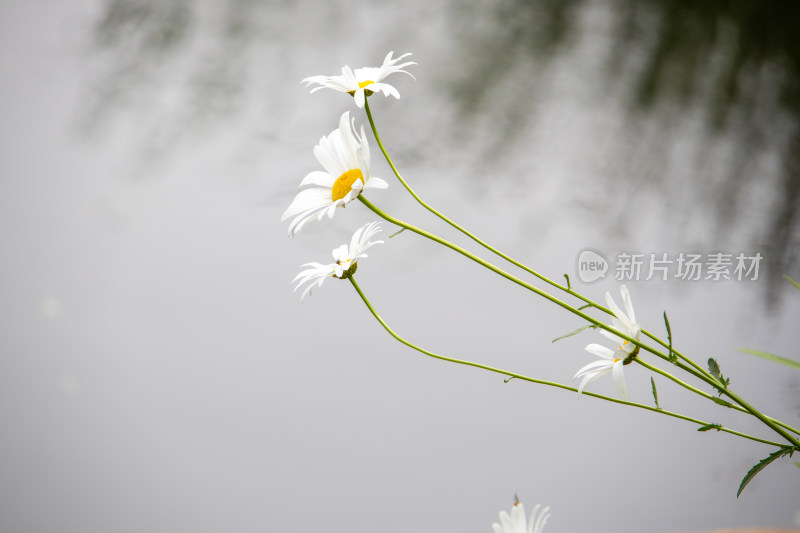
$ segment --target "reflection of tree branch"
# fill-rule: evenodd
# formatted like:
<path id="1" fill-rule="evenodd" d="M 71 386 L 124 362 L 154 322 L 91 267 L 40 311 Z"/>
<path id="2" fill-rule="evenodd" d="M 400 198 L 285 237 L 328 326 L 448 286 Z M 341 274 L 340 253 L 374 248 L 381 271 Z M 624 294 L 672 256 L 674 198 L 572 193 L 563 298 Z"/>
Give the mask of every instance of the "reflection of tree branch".
<path id="1" fill-rule="evenodd" d="M 187 30 L 190 24 L 191 13 L 188 5 L 184 2 L 175 1 L 157 2 L 113 0 L 108 5 L 104 15 L 98 22 L 95 29 L 96 45 L 101 48 L 107 48 L 133 45 L 135 55 L 139 58 L 143 55 L 163 55 L 165 51 L 171 50 L 187 36 Z"/>
<path id="2" fill-rule="evenodd" d="M 631 118 L 646 112 L 649 122 L 670 125 L 684 118 L 675 109 L 704 109 L 709 147 L 717 134 L 734 143 L 736 154 L 709 198 L 698 199 L 698 204 L 713 206 L 720 232 L 727 232 L 739 213 L 749 208 L 748 188 L 763 177 L 758 172 L 761 156 L 779 151 L 783 160 L 767 221 L 759 229 L 771 253 L 766 264 L 773 274 L 798 274 L 789 269 L 800 245 L 798 217 L 800 157 L 795 131 L 800 127 L 800 33 L 793 27 L 800 18 L 800 3 L 769 0 L 754 2 L 698 2 L 691 0 L 608 0 L 605 6 L 614 22 L 605 80 L 590 80 L 630 96 Z M 276 61 L 291 62 L 291 25 L 285 23 L 301 13 L 294 1 L 231 0 L 223 3 L 199 0 L 108 0 L 94 28 L 92 52 L 101 59 L 85 115 L 93 128 L 121 111 L 134 117 L 148 159 L 188 132 L 206 132 L 208 124 L 241 120 L 248 112 L 248 99 L 276 107 L 280 105 L 274 95 L 266 103 L 258 70 L 264 63 L 263 50 L 270 50 Z M 489 3 L 476 0 L 471 5 L 459 1 L 450 22 L 465 39 L 456 76 L 447 77 L 463 121 L 477 118 L 491 108 L 495 144 L 480 156 L 503 155 L 536 113 L 535 102 L 544 69 L 556 62 L 577 40 L 586 8 L 598 9 L 599 4 L 582 0 L 499 0 Z M 316 15 L 307 21 L 311 32 L 335 27 L 342 14 L 336 2 L 315 5 Z M 670 157 L 666 140 L 673 140 L 666 126 L 656 141 L 633 137 L 630 150 Z M 668 183 L 662 189 L 667 205 L 674 203 Z M 650 162 L 648 172 L 657 173 L 664 165 Z"/>
<path id="3" fill-rule="evenodd" d="M 460 3 L 455 14 L 455 23 L 462 33 L 471 36 L 464 44 L 466 56 L 470 57 L 471 63 L 461 79 L 452 80 L 454 90 L 458 92 L 456 99 L 461 105 L 461 111 L 467 113 L 478 110 L 487 98 L 493 94 L 499 83 L 514 69 L 533 69 L 536 62 L 545 61 L 552 58 L 574 31 L 574 21 L 577 9 L 582 4 L 582 0 L 543 0 L 535 2 L 520 0 L 502 0 L 494 3 L 494 10 L 487 18 L 483 1 L 467 9 Z M 534 56 L 537 61 L 529 62 L 524 58 Z"/>
<path id="4" fill-rule="evenodd" d="M 609 0 L 607 7 L 615 20 L 606 82 L 609 87 L 629 88 L 614 82 L 621 76 L 633 86 L 632 113 L 657 113 L 665 125 L 681 119 L 675 116 L 673 104 L 665 114 L 661 103 L 679 104 L 679 109 L 702 107 L 710 135 L 723 135 L 737 145 L 732 163 L 712 195 L 719 225 L 725 232 L 738 213 L 736 206 L 749 207 L 746 188 L 763 177 L 754 171 L 760 156 L 779 150 L 784 163 L 777 176 L 780 184 L 773 195 L 773 205 L 763 229 L 770 251 L 771 286 L 776 289 L 780 274 L 788 272 L 800 238 L 796 215 L 800 202 L 800 151 L 796 137 L 800 122 L 800 35 L 795 26 L 800 17 L 800 3 L 766 0 L 762 2 L 698 2 L 691 0 Z M 578 15 L 591 3 L 581 1 L 536 3 L 525 0 L 502 0 L 489 18 L 496 27 L 483 33 L 491 37 L 473 41 L 469 51 L 475 51 L 475 62 L 459 83 L 455 96 L 467 109 L 498 101 L 514 108 L 508 117 L 512 124 L 532 116 L 528 109 L 522 114 L 519 99 L 490 99 L 504 78 L 520 77 L 520 72 L 558 60 L 559 48 L 575 39 Z M 514 135 L 503 135 L 501 126 L 497 143 L 508 142 Z M 775 127 L 778 120 L 792 123 L 787 127 Z M 660 144 L 671 136 L 665 129 Z M 507 58 L 508 63 L 496 59 Z"/>
<path id="5" fill-rule="evenodd" d="M 253 71 L 262 66 L 252 58 L 266 39 L 273 39 L 278 31 L 265 31 L 265 27 L 278 27 L 291 1 L 266 3 L 255 0 L 233 0 L 226 2 L 209 2 L 201 0 L 107 0 L 94 26 L 90 51 L 95 62 L 91 90 L 82 115 L 90 132 L 122 114 L 130 114 L 137 127 L 128 134 L 141 135 L 140 149 L 150 158 L 154 153 L 169 152 L 167 145 L 185 136 L 187 132 L 206 133 L 211 122 L 219 132 L 219 122 L 237 120 L 247 115 L 248 97 L 259 90 Z M 274 50 L 278 50 L 289 43 L 275 43 Z"/>
<path id="6" fill-rule="evenodd" d="M 652 0 L 645 3 L 619 0 L 620 4 L 635 5 L 655 13 L 660 21 L 656 49 L 640 82 L 638 102 L 646 110 L 661 98 L 676 98 L 690 102 L 702 96 L 695 89 L 702 85 L 704 76 L 713 75 L 711 94 L 703 100 L 712 131 L 737 131 L 738 155 L 720 193 L 721 199 L 717 205 L 718 217 L 723 225 L 730 223 L 737 204 L 747 205 L 747 200 L 741 198 L 745 183 L 761 177 L 747 172 L 753 157 L 780 142 L 781 131 L 775 133 L 775 117 L 782 113 L 790 116 L 795 132 L 800 123 L 800 107 L 797 96 L 800 85 L 800 35 L 796 30 L 796 21 L 800 19 L 800 4 L 769 0 L 761 2 L 705 2 Z M 800 154 L 797 133 L 789 133 L 788 145 L 783 151 L 784 164 L 780 176 L 781 183 L 773 199 L 771 218 L 765 227 L 770 250 L 770 280 L 773 291 L 777 288 L 780 275 L 788 270 L 797 251 L 796 213 L 800 202 Z M 715 72 L 707 72 L 708 60 L 697 61 L 697 57 L 710 58 L 714 53 L 722 57 L 722 67 Z M 633 25 L 625 33 L 634 45 L 648 38 Z M 763 92 L 765 77 L 777 91 L 776 99 L 770 101 L 771 94 Z M 765 75 L 765 68 L 780 70 L 779 76 Z M 731 39 L 722 38 L 729 33 Z"/>

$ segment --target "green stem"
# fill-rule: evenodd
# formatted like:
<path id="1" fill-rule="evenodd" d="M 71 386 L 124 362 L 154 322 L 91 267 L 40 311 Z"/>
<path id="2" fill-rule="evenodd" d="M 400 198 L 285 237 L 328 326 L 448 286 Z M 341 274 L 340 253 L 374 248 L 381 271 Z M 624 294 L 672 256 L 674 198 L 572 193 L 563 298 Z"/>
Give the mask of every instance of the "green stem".
<path id="1" fill-rule="evenodd" d="M 421 206 L 481 246 L 516 266 L 558 289 L 609 315 L 613 316 L 613 312 L 607 308 L 575 291 L 568 286 L 563 285 L 537 272 L 526 265 L 502 252 L 489 244 L 433 207 L 422 199 L 405 180 L 400 174 L 384 146 L 379 134 L 367 100 L 365 104 L 365 110 L 375 139 L 384 157 L 398 180 L 406 190 Z M 713 386 L 716 382 L 712 376 L 700 366 L 679 352 L 673 349 L 672 351 L 678 358 L 682 359 L 696 370 L 692 374 Z M 662 340 L 645 330 L 641 332 L 666 348 L 670 347 Z"/>
<path id="2" fill-rule="evenodd" d="M 694 374 L 713 387 L 717 387 L 721 384 L 708 372 L 682 353 L 672 348 L 672 353 L 695 368 L 701 375 Z M 741 412 L 747 412 L 765 421 L 761 417 L 755 414 L 755 409 L 750 406 L 744 407 L 747 403 L 727 389 L 724 393 L 739 405 L 732 405 L 733 408 Z M 765 419 L 770 421 L 775 424 L 791 431 L 800 436 L 800 430 L 775 418 L 763 415 Z M 640 330 L 648 337 L 661 345 L 665 348 L 670 349 L 670 346 L 662 340 L 645 330 Z M 707 393 L 697 392 L 701 395 L 713 401 L 713 396 Z M 666 374 L 652 367 L 653 370 L 666 376 Z M 689 387 L 682 383 L 682 386 Z"/>
<path id="3" fill-rule="evenodd" d="M 629 336 L 600 321 L 577 308 L 526 282 L 506 272 L 494 265 L 464 249 L 438 236 L 389 215 L 375 206 L 361 194 L 357 197 L 366 207 L 385 220 L 391 223 L 406 229 L 455 251 L 501 276 L 525 288 L 550 301 L 594 325 L 610 332 L 667 361 L 667 355 L 643 343 L 639 340 Z M 681 366 L 685 370 L 691 372 L 691 369 Z"/>
<path id="4" fill-rule="evenodd" d="M 711 401 L 715 401 L 715 397 L 711 394 L 707 393 L 696 388 L 681 380 L 675 376 L 636 357 L 635 361 L 646 368 L 665 377 L 683 387 Z M 765 415 L 763 415 L 766 419 L 775 424 L 800 435 L 799 430 L 781 421 Z M 755 416 L 755 409 L 751 407 L 752 411 L 743 406 L 739 400 L 733 400 L 740 404 L 729 404 L 731 408 L 740 412 L 751 414 Z M 714 384 L 719 385 L 715 380 Z M 771 428 L 771 424 L 766 424 Z"/>
<path id="5" fill-rule="evenodd" d="M 421 206 L 454 228 L 491 252 L 547 283 L 581 300 L 586 303 L 604 311 L 609 314 L 614 313 L 569 288 L 554 281 L 533 270 L 529 267 L 498 250 L 440 212 L 422 199 L 402 177 L 387 152 L 379 136 L 368 102 L 364 106 L 374 136 L 387 162 L 398 180 L 407 191 Z"/>
<path id="6" fill-rule="evenodd" d="M 365 104 L 365 110 L 374 136 L 387 162 L 398 180 L 411 196 L 422 206 L 436 216 L 486 249 L 543 281 L 577 298 L 587 304 L 605 313 L 614 316 L 610 310 L 566 286 L 552 280 L 498 250 L 435 209 L 421 198 L 402 177 L 387 152 L 380 138 L 367 100 Z M 740 405 L 744 410 L 751 413 L 775 431 L 795 445 L 800 445 L 800 441 L 778 428 L 783 427 L 800 434 L 798 430 L 781 422 L 764 415 L 732 393 L 726 392 L 730 398 Z M 692 367 L 691 369 L 683 365 L 678 366 L 711 386 L 716 386 L 717 382 L 705 369 L 683 354 L 676 350 L 672 349 L 672 353 Z M 575 308 L 547 295 L 543 291 L 533 290 L 539 294 L 553 301 L 584 318 L 589 316 L 578 312 Z M 668 360 L 668 357 L 624 335 L 619 335 L 623 338 L 658 356 Z M 665 348 L 670 348 L 668 344 L 647 330 L 642 330 L 642 333 Z M 588 320 L 593 323 L 618 335 L 620 334 L 593 320 Z M 487 263 L 483 265 L 499 273 L 499 269 L 490 268 Z M 685 384 L 691 390 L 698 390 Z M 510 275 L 504 275 L 507 279 L 511 279 Z M 703 393 L 707 398 L 711 396 Z M 449 246 L 455 250 L 459 249 Z M 373 209 L 377 214 L 382 215 Z"/>
<path id="7" fill-rule="evenodd" d="M 458 359 L 431 352 L 412 343 L 399 335 L 384 321 L 371 304 L 355 280 L 355 276 L 350 276 L 349 280 L 373 316 L 391 336 L 401 343 L 419 352 L 434 358 L 448 362 L 478 368 L 513 378 L 575 392 L 579 392 L 577 388 L 554 382 L 538 379 L 471 361 Z M 633 402 L 618 399 L 585 391 L 581 394 L 615 403 L 635 407 L 691 422 L 700 426 L 708 425 L 708 423 L 688 416 Z M 719 430 L 751 440 L 778 447 L 783 447 L 782 444 L 764 439 L 726 428 L 722 426 Z"/>
<path id="8" fill-rule="evenodd" d="M 772 418 L 765 415 L 735 394 L 726 388 L 722 388 L 722 392 L 731 399 L 743 407 L 754 416 L 755 416 L 764 423 L 777 432 L 795 446 L 800 448 L 800 440 L 782 429 L 783 424 L 776 424 Z"/>
<path id="9" fill-rule="evenodd" d="M 554 303 L 589 322 L 614 334 L 665 360 L 669 360 L 667 355 L 603 323 L 580 310 L 540 289 L 504 271 L 490 263 L 462 248 L 440 237 L 386 214 L 371 203 L 362 194 L 357 197 L 366 207 L 385 220 L 438 243 L 459 253 L 503 277 L 521 286 Z M 750 406 L 734 400 L 741 404 L 743 408 L 761 420 L 774 431 L 795 445 L 800 446 L 800 442 L 773 421 Z M 674 381 L 685 386 L 691 390 L 707 397 L 711 397 L 675 378 Z M 702 379 L 694 370 L 677 362 L 678 367 Z"/>
<path id="10" fill-rule="evenodd" d="M 652 340 L 671 351 L 675 356 L 691 365 L 697 372 L 702 380 L 707 382 L 708 384 L 713 385 L 717 384 L 717 382 L 709 372 L 689 358 L 677 350 L 675 349 L 658 337 L 646 330 L 642 329 L 641 333 L 648 337 Z"/>
<path id="11" fill-rule="evenodd" d="M 633 360 L 648 369 L 665 377 L 683 387 L 707 399 L 714 400 L 712 395 L 694 387 L 683 381 L 666 371 L 665 371 L 646 362 L 637 357 Z M 746 412 L 745 408 L 740 408 L 741 412 Z"/>
<path id="12" fill-rule="evenodd" d="M 711 394 L 707 393 L 692 386 L 666 371 L 652 365 L 637 357 L 635 361 L 646 368 L 665 377 L 683 387 L 703 397 L 712 401 L 716 401 L 715 397 Z M 775 424 L 798 434 L 800 433 L 797 429 L 774 418 L 764 415 L 764 417 Z M 753 412 L 740 405 L 732 404 L 728 404 L 730 408 L 744 413 L 753 414 Z"/>

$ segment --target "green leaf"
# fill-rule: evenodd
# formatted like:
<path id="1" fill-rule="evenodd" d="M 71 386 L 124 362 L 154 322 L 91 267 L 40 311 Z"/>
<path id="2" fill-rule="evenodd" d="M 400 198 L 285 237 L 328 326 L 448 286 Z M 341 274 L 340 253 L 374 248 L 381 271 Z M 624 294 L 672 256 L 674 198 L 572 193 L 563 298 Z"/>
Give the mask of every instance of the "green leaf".
<path id="1" fill-rule="evenodd" d="M 717 362 L 712 358 L 708 358 L 708 367 L 709 371 L 713 377 L 720 381 L 721 378 L 721 374 L 719 366 Z"/>
<path id="2" fill-rule="evenodd" d="M 592 324 L 589 324 L 571 332 L 561 336 L 553 340 L 552 343 L 554 343 L 565 338 L 575 335 L 583 331 L 584 330 L 591 328 L 596 328 L 596 326 Z"/>
<path id="3" fill-rule="evenodd" d="M 795 447 L 786 447 L 788 448 L 783 448 L 771 454 L 767 458 L 763 459 L 748 471 L 743 479 L 737 492 L 737 499 L 741 493 L 750 481 L 762 470 L 767 466 L 782 456 L 793 453 L 796 449 Z"/>
<path id="4" fill-rule="evenodd" d="M 726 379 L 722 374 L 721 370 L 717 362 L 712 358 L 708 358 L 708 365 L 709 371 L 714 378 L 723 386 L 721 387 L 715 387 L 721 394 L 724 390 L 730 383 L 730 379 Z"/>
<path id="5" fill-rule="evenodd" d="M 651 378 L 652 391 L 653 395 L 655 404 L 658 409 L 661 409 L 660 404 L 659 406 L 657 391 L 655 383 L 652 377 Z"/>
<path id="6" fill-rule="evenodd" d="M 783 275 L 783 277 L 800 290 L 800 283 L 799 283 L 787 275 Z"/>
<path id="7" fill-rule="evenodd" d="M 719 398 L 712 397 L 711 399 L 716 403 L 723 406 L 731 408 L 733 407 L 733 405 L 726 401 Z"/>
<path id="8" fill-rule="evenodd" d="M 713 423 L 699 427 L 697 431 L 701 432 L 705 432 L 710 430 L 715 429 L 718 431 L 723 427 L 721 424 Z"/>
<path id="9" fill-rule="evenodd" d="M 742 348 L 737 348 L 737 350 L 746 353 L 753 355 L 775 362 L 798 369 L 800 369 L 800 362 L 788 358 L 773 354 L 757 350 Z"/>
<path id="10" fill-rule="evenodd" d="M 668 357 L 669 361 L 673 363 L 677 363 L 678 357 L 672 352 L 672 340 L 670 324 L 669 323 L 666 312 L 664 311 L 663 315 L 667 332 L 668 339 L 669 343 L 669 350 Z"/>
<path id="11" fill-rule="evenodd" d="M 800 462 L 793 461 L 794 464 L 799 468 L 800 468 Z"/>

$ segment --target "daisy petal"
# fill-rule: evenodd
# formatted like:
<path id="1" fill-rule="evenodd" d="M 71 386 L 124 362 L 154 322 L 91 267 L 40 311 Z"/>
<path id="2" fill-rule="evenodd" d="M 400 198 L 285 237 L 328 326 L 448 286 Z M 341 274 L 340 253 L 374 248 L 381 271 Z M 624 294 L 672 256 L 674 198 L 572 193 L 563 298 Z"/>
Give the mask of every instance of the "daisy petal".
<path id="1" fill-rule="evenodd" d="M 613 365 L 612 370 L 612 375 L 615 387 L 620 397 L 625 400 L 629 400 L 629 396 L 623 372 L 623 362 L 620 360 Z"/>
<path id="2" fill-rule="evenodd" d="M 356 132 L 354 122 L 347 111 L 341 115 L 338 128 L 320 140 L 314 149 L 314 155 L 325 171 L 312 171 L 304 177 L 293 200 L 281 217 L 282 221 L 292 218 L 288 232 L 293 236 L 298 232 L 310 221 L 333 217 L 338 207 L 343 207 L 354 199 L 365 189 L 385 189 L 389 185 L 381 178 L 371 178 L 369 166 L 369 148 L 362 126 L 360 135 Z M 351 75 L 346 67 L 342 72 Z"/>
<path id="3" fill-rule="evenodd" d="M 590 344 L 586 346 L 585 350 L 594 355 L 596 355 L 605 359 L 612 360 L 615 358 L 616 352 L 604 346 L 597 344 Z"/>
<path id="4" fill-rule="evenodd" d="M 399 93 L 393 86 L 382 82 L 386 78 L 395 73 L 404 73 L 415 79 L 413 75 L 402 69 L 417 64 L 411 61 L 399 63 L 405 58 L 411 55 L 410 53 L 403 54 L 397 58 L 393 58 L 393 52 L 390 51 L 384 58 L 382 64 L 378 67 L 363 67 L 354 70 L 345 64 L 341 71 L 341 75 L 331 76 L 318 75 L 305 78 L 301 82 L 307 86 L 319 85 L 311 90 L 312 93 L 323 88 L 327 88 L 337 91 L 351 94 L 357 107 L 363 108 L 367 97 L 366 93 L 367 89 L 371 94 L 375 92 L 381 92 L 386 96 L 391 96 L 400 99 Z"/>
<path id="5" fill-rule="evenodd" d="M 632 303 L 629 292 L 626 286 L 622 285 L 620 290 L 622 295 L 623 303 L 627 314 L 627 318 L 633 323 L 636 323 L 635 313 L 633 308 Z"/>
<path id="6" fill-rule="evenodd" d="M 312 288 L 321 286 L 325 279 L 329 277 L 345 278 L 350 276 L 355 270 L 356 265 L 359 259 L 365 257 L 364 251 L 375 244 L 381 243 L 383 241 L 369 241 L 370 238 L 381 231 L 379 224 L 374 221 L 363 226 L 354 232 L 349 245 L 343 244 L 332 250 L 334 262 L 329 264 L 323 264 L 316 262 L 307 263 L 301 266 L 303 270 L 291 281 L 297 284 L 294 290 L 297 291 L 301 286 L 306 285 L 301 295 L 301 300 L 310 293 Z M 299 224 L 306 222 L 307 218 Z"/>

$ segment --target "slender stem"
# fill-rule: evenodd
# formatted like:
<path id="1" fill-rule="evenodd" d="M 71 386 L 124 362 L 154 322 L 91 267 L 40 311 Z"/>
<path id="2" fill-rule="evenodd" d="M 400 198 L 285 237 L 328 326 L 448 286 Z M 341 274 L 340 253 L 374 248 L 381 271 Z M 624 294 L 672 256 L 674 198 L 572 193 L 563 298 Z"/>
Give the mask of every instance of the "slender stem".
<path id="1" fill-rule="evenodd" d="M 791 431 L 799 435 L 800 435 L 800 430 L 796 428 L 777 419 L 767 416 L 768 419 L 772 421 L 778 425 Z"/>
<path id="2" fill-rule="evenodd" d="M 554 281 L 535 271 L 529 267 L 498 250 L 440 212 L 422 199 L 402 177 L 388 154 L 379 136 L 368 102 L 364 106 L 374 136 L 386 160 L 396 177 L 411 196 L 422 206 L 430 212 L 480 245 L 502 258 L 547 283 L 564 291 L 589 304 L 610 314 L 612 312 L 569 288 Z"/>
<path id="3" fill-rule="evenodd" d="M 613 312 L 609 309 L 573 290 L 568 286 L 563 285 L 537 272 L 526 265 L 495 248 L 424 201 L 413 189 L 400 174 L 384 146 L 382 142 L 376 126 L 367 100 L 365 104 L 365 110 L 375 139 L 392 171 L 400 183 L 417 202 L 430 212 L 478 244 L 507 261 L 547 283 L 577 298 L 587 304 L 613 317 Z M 672 351 L 678 358 L 682 359 L 696 370 L 691 374 L 712 385 L 716 382 L 708 372 L 678 351 L 673 349 Z M 670 348 L 667 344 L 646 330 L 641 332 L 666 348 Z"/>
<path id="4" fill-rule="evenodd" d="M 721 384 L 708 372 L 682 353 L 676 350 L 659 338 L 645 330 L 641 330 L 646 336 L 668 349 L 679 358 L 688 363 L 700 373 L 692 373 L 713 387 L 717 387 Z M 762 418 L 754 413 L 755 409 L 750 406 L 745 407 L 745 402 L 735 395 L 731 397 L 732 392 L 727 391 L 726 394 L 739 405 L 733 404 L 731 407 L 741 412 L 747 412 L 761 419 Z M 800 435 L 800 430 L 775 418 L 763 415 L 766 420 Z M 690 389 L 694 388 L 671 377 L 667 374 L 653 367 L 645 365 L 652 370 L 662 374 L 685 387 Z M 694 389 L 695 392 L 713 401 L 714 397 L 711 395 Z M 768 426 L 772 427 L 769 423 Z"/>
<path id="5" fill-rule="evenodd" d="M 559 383 L 538 379 L 471 361 L 453 358 L 432 352 L 416 345 L 397 334 L 381 317 L 371 304 L 355 280 L 355 276 L 351 276 L 349 280 L 373 316 L 391 336 L 401 343 L 413 349 L 431 357 L 456 364 L 475 367 L 512 378 L 562 389 L 577 392 L 576 388 Z M 634 407 L 688 421 L 701 426 L 709 425 L 708 423 L 695 418 L 653 407 L 585 391 L 581 394 L 611 402 Z M 751 440 L 778 447 L 783 447 L 782 444 L 764 439 L 726 428 L 721 426 L 719 430 Z"/>
<path id="6" fill-rule="evenodd" d="M 715 397 L 711 394 L 705 392 L 692 386 L 666 371 L 648 363 L 640 358 L 636 358 L 635 361 L 639 364 L 652 371 L 661 375 L 683 387 L 703 397 L 712 401 L 716 401 Z M 797 429 L 781 421 L 765 415 L 765 417 L 774 423 L 798 434 L 800 433 Z M 751 411 L 739 405 L 733 404 L 729 404 L 729 408 L 745 413 L 753 414 Z"/>
<path id="7" fill-rule="evenodd" d="M 526 282 L 506 272 L 494 265 L 464 249 L 438 236 L 389 215 L 375 206 L 361 194 L 357 197 L 364 205 L 384 220 L 418 234 L 455 251 L 503 277 L 525 288 L 550 301 L 596 326 L 606 330 L 665 360 L 669 360 L 667 355 L 643 343 L 639 340 L 629 336 L 600 321 L 577 308 Z M 692 372 L 691 369 L 681 366 L 685 371 Z"/>
<path id="8" fill-rule="evenodd" d="M 677 350 L 675 349 L 658 337 L 646 330 L 642 329 L 641 332 L 648 337 L 673 353 L 677 357 L 683 360 L 696 369 L 701 375 L 703 380 L 710 384 L 716 384 L 716 381 L 711 374 L 702 367 L 686 356 Z"/>
<path id="9" fill-rule="evenodd" d="M 796 447 L 800 448 L 800 440 L 782 429 L 783 424 L 777 425 L 772 418 L 765 415 L 735 394 L 726 388 L 721 389 L 724 394 L 740 405 L 767 425 L 772 428 Z"/>
<path id="10" fill-rule="evenodd" d="M 503 277 L 526 288 L 589 322 L 614 334 L 665 360 L 669 360 L 667 355 L 603 323 L 580 310 L 540 289 L 506 272 L 466 250 L 440 237 L 386 214 L 371 203 L 362 194 L 357 197 L 366 207 L 385 220 L 434 241 L 459 253 Z M 800 442 L 769 418 L 762 414 L 751 406 L 731 397 L 746 410 L 761 420 L 774 431 L 786 439 L 792 444 L 800 447 Z M 704 380 L 703 376 L 698 376 L 695 370 L 687 367 L 680 363 L 675 363 L 682 369 Z M 711 397 L 675 378 L 674 381 L 685 386 L 691 390 L 707 397 Z"/>
<path id="11" fill-rule="evenodd" d="M 638 358 L 633 359 L 639 364 L 652 371 L 661 375 L 683 387 L 707 399 L 713 399 L 712 395 L 696 388 L 681 380 L 675 376 Z M 743 412 L 748 412 L 743 408 L 738 408 Z M 731 406 L 735 408 L 737 406 Z"/>
<path id="12" fill-rule="evenodd" d="M 635 361 L 646 368 L 667 378 L 681 386 L 703 397 L 712 401 L 716 401 L 714 396 L 698 389 L 686 383 L 675 376 L 636 357 Z M 800 431 L 793 427 L 781 421 L 765 415 L 763 416 L 773 423 L 800 435 Z M 733 404 L 729 404 L 729 408 L 745 413 L 751 414 L 755 416 L 754 412 L 740 405 Z M 769 423 L 767 425 L 771 427 Z"/>
<path id="13" fill-rule="evenodd" d="M 387 162 L 395 175 L 402 185 L 420 205 L 451 226 L 491 252 L 549 284 L 608 314 L 613 315 L 610 310 L 566 286 L 552 280 L 498 250 L 435 209 L 421 198 L 402 177 L 387 152 L 380 138 L 367 100 L 365 104 L 365 110 L 374 136 Z M 800 431 L 772 418 L 762 414 L 730 391 L 725 393 L 746 411 L 751 413 L 775 431 L 795 445 L 800 445 L 799 441 L 789 434 L 784 432 L 780 427 L 787 428 L 800 435 Z M 676 350 L 672 349 L 672 353 L 690 365 L 691 369 L 682 365 L 678 366 L 698 378 L 713 386 L 717 384 L 715 379 L 703 368 L 685 355 Z M 665 348 L 670 348 L 665 342 L 645 329 L 642 333 Z M 635 341 L 637 345 L 656 355 L 669 359 L 659 352 Z M 577 313 L 575 308 L 562 302 L 558 304 L 585 318 L 589 316 Z M 539 294 L 553 301 L 560 302 L 560 300 L 546 296 L 544 292 L 535 290 Z M 589 321 L 617 334 L 606 326 L 591 320 Z M 632 339 L 621 335 L 624 339 L 634 342 Z M 689 389 L 698 390 L 684 384 Z M 703 393 L 707 398 L 712 396 Z M 507 274 L 507 279 L 512 279 Z"/>

